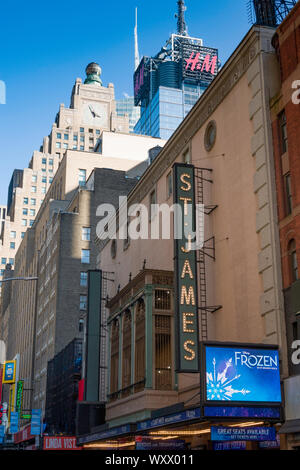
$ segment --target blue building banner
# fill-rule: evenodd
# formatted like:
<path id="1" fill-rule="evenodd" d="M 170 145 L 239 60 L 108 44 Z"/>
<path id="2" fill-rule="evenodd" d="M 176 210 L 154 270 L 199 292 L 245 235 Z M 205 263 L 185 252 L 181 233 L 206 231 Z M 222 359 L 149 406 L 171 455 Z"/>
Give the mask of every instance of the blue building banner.
<path id="1" fill-rule="evenodd" d="M 279 353 L 277 349 L 259 349 L 249 348 L 242 346 L 215 346 L 205 345 L 206 389 L 206 394 L 205 398 L 207 402 L 217 402 L 224 401 L 231 402 L 281 403 L 281 393 L 279 359 Z"/>
<path id="2" fill-rule="evenodd" d="M 225 441 L 276 441 L 276 432 L 275 428 L 271 427 L 233 427 L 211 426 L 211 440 L 220 442 Z"/>
<path id="3" fill-rule="evenodd" d="M 31 427 L 31 435 L 40 435 L 41 433 L 41 410 L 39 409 L 34 409 L 32 410 Z"/>
<path id="4" fill-rule="evenodd" d="M 11 412 L 10 417 L 10 433 L 13 434 L 18 432 L 19 428 L 19 413 L 17 412 Z"/>
<path id="5" fill-rule="evenodd" d="M 4 425 L 0 425 L 0 439 L 3 439 L 5 434 L 5 427 Z"/>
<path id="6" fill-rule="evenodd" d="M 137 430 L 140 431 L 153 428 L 167 425 L 180 422 L 187 421 L 195 419 L 200 418 L 201 414 L 200 407 L 195 409 L 189 410 L 179 413 L 163 417 L 161 417 L 150 420 L 145 421 L 137 424 Z"/>
<path id="7" fill-rule="evenodd" d="M 246 450 L 246 441 L 229 441 L 225 442 L 213 442 L 213 450 L 218 451 L 222 451 L 231 450 L 229 451 L 236 450 Z"/>

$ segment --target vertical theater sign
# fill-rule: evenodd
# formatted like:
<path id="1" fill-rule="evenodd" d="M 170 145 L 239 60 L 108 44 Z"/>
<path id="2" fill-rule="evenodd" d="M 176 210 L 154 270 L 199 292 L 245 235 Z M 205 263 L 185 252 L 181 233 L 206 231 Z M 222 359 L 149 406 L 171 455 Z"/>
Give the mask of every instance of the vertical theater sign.
<path id="1" fill-rule="evenodd" d="M 197 264 L 195 246 L 196 218 L 195 192 L 194 177 L 194 167 L 190 165 L 175 163 L 173 167 L 174 175 L 174 204 L 176 208 L 174 220 L 174 246 L 175 278 L 176 338 L 176 368 L 177 372 L 187 372 L 194 373 L 199 372 L 199 348 L 198 325 L 197 288 Z"/>

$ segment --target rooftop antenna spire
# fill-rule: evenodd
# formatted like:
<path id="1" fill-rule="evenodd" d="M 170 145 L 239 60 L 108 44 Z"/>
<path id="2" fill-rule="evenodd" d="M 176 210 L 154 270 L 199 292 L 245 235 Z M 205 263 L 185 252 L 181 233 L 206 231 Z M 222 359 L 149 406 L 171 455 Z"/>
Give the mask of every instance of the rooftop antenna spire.
<path id="1" fill-rule="evenodd" d="M 184 0 L 179 0 L 177 1 L 178 9 L 178 13 L 174 16 L 178 19 L 177 24 L 177 33 L 180 35 L 187 36 L 187 28 L 185 20 L 185 13 L 186 9 L 187 9 L 185 5 Z"/>
<path id="2" fill-rule="evenodd" d="M 135 46 L 135 71 L 138 68 L 140 60 L 139 56 L 138 41 L 138 24 L 137 11 L 137 7 L 135 10 L 135 26 L 134 30 Z"/>

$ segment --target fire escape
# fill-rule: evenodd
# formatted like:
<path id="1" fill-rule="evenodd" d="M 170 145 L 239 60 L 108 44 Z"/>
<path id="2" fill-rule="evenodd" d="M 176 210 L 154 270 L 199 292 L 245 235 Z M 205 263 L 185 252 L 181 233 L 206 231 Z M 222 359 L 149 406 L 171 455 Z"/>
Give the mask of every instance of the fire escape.
<path id="1" fill-rule="evenodd" d="M 215 237 L 213 236 L 206 240 L 205 240 L 201 249 L 197 250 L 197 264 L 198 286 L 198 299 L 199 321 L 201 341 L 206 341 L 208 338 L 208 313 L 214 313 L 223 307 L 221 305 L 213 306 L 209 306 L 207 303 L 207 291 L 206 268 L 206 261 L 207 257 L 215 261 Z M 200 168 L 195 168 L 195 180 L 196 204 L 204 205 L 204 216 L 210 216 L 218 206 L 216 205 L 206 205 L 204 198 L 204 184 L 213 184 L 212 175 L 212 169 Z"/>

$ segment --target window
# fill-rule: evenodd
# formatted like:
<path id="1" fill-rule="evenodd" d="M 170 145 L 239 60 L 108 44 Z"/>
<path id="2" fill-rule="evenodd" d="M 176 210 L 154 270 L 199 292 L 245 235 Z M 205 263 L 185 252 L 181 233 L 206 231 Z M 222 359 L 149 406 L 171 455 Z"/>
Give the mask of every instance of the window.
<path id="1" fill-rule="evenodd" d="M 0 276 L 3 276 L 4 274 L 4 269 L 1 269 L 0 272 Z"/>
<path id="2" fill-rule="evenodd" d="M 284 183 L 285 197 L 286 211 L 286 215 L 288 215 L 292 213 L 293 206 L 292 203 L 292 197 L 291 182 L 291 178 L 290 174 L 288 174 L 284 176 Z"/>
<path id="3" fill-rule="evenodd" d="M 79 169 L 79 186 L 84 186 L 86 182 L 86 170 L 84 169 Z"/>
<path id="4" fill-rule="evenodd" d="M 69 135 L 68 134 L 64 134 L 64 140 L 68 140 L 69 139 Z"/>
<path id="5" fill-rule="evenodd" d="M 46 193 L 46 187 L 42 187 L 41 189 L 41 193 L 44 194 Z"/>
<path id="6" fill-rule="evenodd" d="M 145 319 L 145 303 L 141 298 L 138 302 L 136 317 L 135 338 L 135 383 L 134 392 L 136 393 L 143 390 L 145 382 Z"/>
<path id="7" fill-rule="evenodd" d="M 36 199 L 35 198 L 31 198 L 30 200 L 30 204 L 34 206 L 36 205 Z"/>
<path id="8" fill-rule="evenodd" d="M 298 280 L 298 263 L 297 258 L 296 243 L 294 239 L 289 242 L 288 249 L 289 262 L 290 266 L 291 279 L 291 283 L 292 283 Z"/>
<path id="9" fill-rule="evenodd" d="M 49 161 L 49 165 L 52 166 L 53 166 L 54 162 L 52 158 L 50 158 Z"/>
<path id="10" fill-rule="evenodd" d="M 27 220 L 26 219 L 22 219 L 22 223 L 21 221 L 22 226 L 27 226 Z"/>
<path id="11" fill-rule="evenodd" d="M 171 390 L 172 386 L 172 363 L 171 340 L 171 316 L 155 315 L 155 384 L 155 388 L 158 390 Z"/>
<path id="12" fill-rule="evenodd" d="M 88 276 L 87 272 L 81 272 L 80 275 L 80 286 L 85 287 L 87 287 L 88 283 Z"/>
<path id="13" fill-rule="evenodd" d="M 35 216 L 35 209 L 30 209 L 29 212 L 30 217 L 31 216 Z"/>
<path id="14" fill-rule="evenodd" d="M 286 116 L 285 111 L 283 111 L 279 116 L 280 137 L 281 141 L 281 152 L 282 154 L 288 151 L 288 147 L 287 129 Z"/>
<path id="15" fill-rule="evenodd" d="M 42 158 L 42 164 L 46 165 L 47 161 L 47 159 L 46 158 Z"/>
<path id="16" fill-rule="evenodd" d="M 25 215 L 28 215 L 28 209 L 27 208 L 23 208 L 22 212 L 24 216 Z"/>
<path id="17" fill-rule="evenodd" d="M 15 249 L 15 242 L 10 242 L 10 249 Z"/>
<path id="18" fill-rule="evenodd" d="M 80 127 L 80 132 L 83 133 L 84 133 L 84 128 Z"/>
<path id="19" fill-rule="evenodd" d="M 94 144 L 94 139 L 93 138 L 89 138 L 89 144 Z"/>
<path id="20" fill-rule="evenodd" d="M 47 177 L 43 176 L 42 179 L 42 183 L 47 183 Z"/>
<path id="21" fill-rule="evenodd" d="M 3 258 L 2 256 L 1 260 L 1 264 L 6 265 L 7 259 L 8 258 Z"/>
<path id="22" fill-rule="evenodd" d="M 80 310 L 81 310 L 85 311 L 87 308 L 87 296 L 85 295 L 80 295 Z"/>
<path id="23" fill-rule="evenodd" d="M 26 205 L 28 204 L 28 198 L 23 198 L 23 204 Z"/>
<path id="24" fill-rule="evenodd" d="M 34 220 L 30 220 L 29 223 L 30 227 L 32 227 L 34 223 Z"/>
<path id="25" fill-rule="evenodd" d="M 77 134 L 73 136 L 73 140 L 77 142 L 78 140 L 78 135 Z"/>
<path id="26" fill-rule="evenodd" d="M 84 151 L 82 150 L 84 150 L 84 146 L 80 146 L 80 150 Z"/>
<path id="27" fill-rule="evenodd" d="M 169 172 L 166 178 L 167 194 L 167 200 L 172 194 L 172 172 Z"/>
<path id="28" fill-rule="evenodd" d="M 90 263 L 90 250 L 82 249 L 81 252 L 81 263 L 88 264 Z"/>
<path id="29" fill-rule="evenodd" d="M 64 143 L 63 146 L 64 149 L 68 149 L 68 144 L 66 143 Z"/>
<path id="30" fill-rule="evenodd" d="M 81 319 L 79 321 L 79 331 L 80 333 L 84 331 L 84 321 L 85 320 Z"/>
<path id="31" fill-rule="evenodd" d="M 53 177 L 49 177 L 49 183 L 51 184 L 53 180 Z"/>
<path id="32" fill-rule="evenodd" d="M 183 153 L 183 162 L 187 164 L 190 164 L 190 154 L 189 149 L 187 150 Z"/>
<path id="33" fill-rule="evenodd" d="M 16 231 L 11 231 L 10 234 L 10 238 L 11 238 L 15 239 L 16 237 Z"/>
<path id="34" fill-rule="evenodd" d="M 13 258 L 9 258 L 9 264 L 13 265 L 14 263 L 14 259 Z"/>
<path id="35" fill-rule="evenodd" d="M 31 192 L 36 193 L 37 191 L 37 187 L 35 186 L 31 186 Z"/>
<path id="36" fill-rule="evenodd" d="M 37 181 L 37 175 L 32 175 L 32 182 L 36 183 Z"/>
<path id="37" fill-rule="evenodd" d="M 96 131 L 96 135 L 100 135 L 100 130 L 97 129 Z"/>
<path id="38" fill-rule="evenodd" d="M 162 310 L 170 310 L 171 308 L 171 295 L 169 290 L 155 290 L 155 309 Z"/>
<path id="39" fill-rule="evenodd" d="M 131 380 L 131 335 L 131 313 L 128 309 L 125 314 L 123 320 L 123 336 L 122 345 L 123 349 L 122 360 L 122 389 L 124 390 L 122 394 L 122 398 L 130 394 L 130 390 Z"/>
<path id="40" fill-rule="evenodd" d="M 80 136 L 80 142 L 84 142 L 85 140 L 84 136 Z"/>
<path id="41" fill-rule="evenodd" d="M 111 369 L 110 378 L 110 388 L 111 400 L 117 398 L 113 396 L 118 390 L 118 383 L 119 361 L 119 324 L 118 320 L 115 320 L 112 325 L 111 330 L 111 340 L 110 355 L 111 353 L 110 362 Z"/>
<path id="42" fill-rule="evenodd" d="M 215 121 L 210 121 L 206 128 L 204 139 L 204 145 L 206 150 L 209 151 L 212 149 L 215 143 L 216 139 L 217 130 Z"/>
<path id="43" fill-rule="evenodd" d="M 73 145 L 73 150 L 77 150 L 78 148 L 78 146 L 77 145 Z"/>
<path id="44" fill-rule="evenodd" d="M 149 214 L 150 212 L 150 216 L 151 220 L 155 215 L 156 211 L 155 204 L 156 206 L 156 192 L 157 191 L 153 190 L 150 195 L 149 201 L 150 205 L 150 209 Z"/>
<path id="45" fill-rule="evenodd" d="M 83 227 L 82 230 L 82 240 L 85 241 L 90 241 L 91 228 L 89 227 Z"/>
<path id="46" fill-rule="evenodd" d="M 25 235 L 25 232 L 21 232 L 21 238 L 23 239 Z"/>
<path id="47" fill-rule="evenodd" d="M 56 135 L 57 139 L 61 139 L 61 133 L 57 133 Z"/>
<path id="48" fill-rule="evenodd" d="M 60 142 L 56 142 L 56 148 L 60 149 L 61 147 L 61 143 Z"/>

